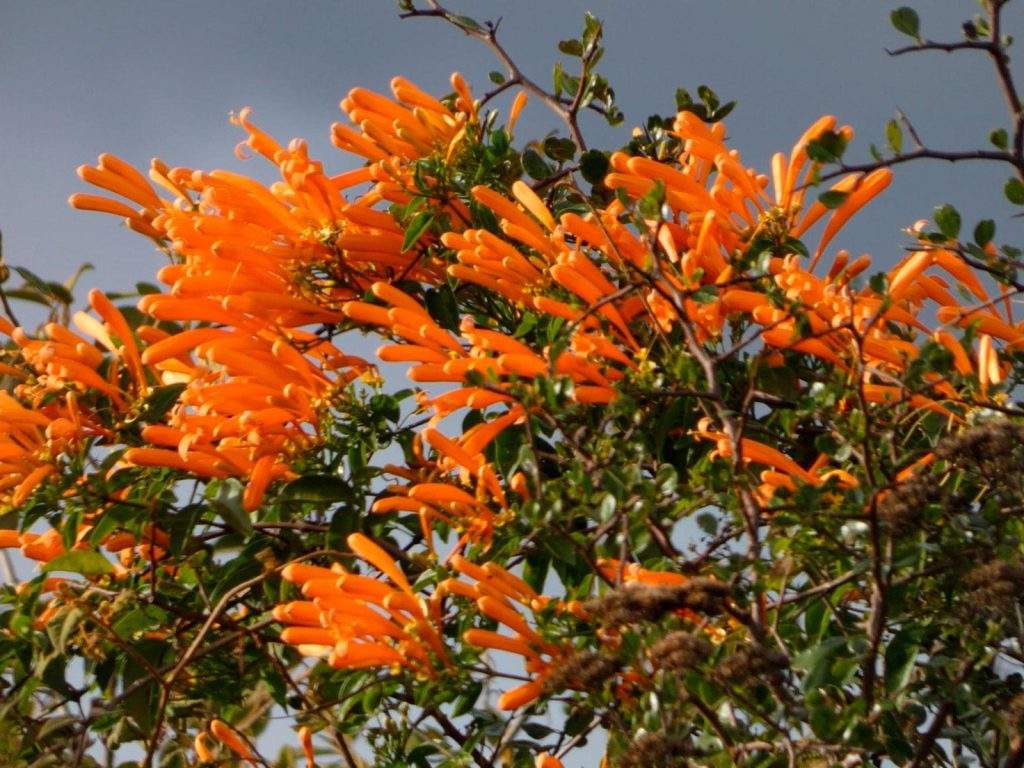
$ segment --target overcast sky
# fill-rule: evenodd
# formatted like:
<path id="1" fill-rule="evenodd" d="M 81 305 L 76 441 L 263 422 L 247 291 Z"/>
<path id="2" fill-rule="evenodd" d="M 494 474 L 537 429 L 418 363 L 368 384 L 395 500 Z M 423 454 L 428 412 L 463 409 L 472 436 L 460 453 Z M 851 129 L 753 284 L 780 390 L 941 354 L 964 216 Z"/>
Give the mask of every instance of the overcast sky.
<path id="1" fill-rule="evenodd" d="M 145 240 L 121 228 L 113 217 L 69 210 L 66 196 L 85 189 L 74 169 L 108 150 L 145 169 L 154 155 L 172 164 L 206 169 L 225 167 L 268 178 L 262 161 L 238 162 L 231 152 L 242 134 L 226 120 L 230 111 L 252 105 L 256 123 L 282 140 L 303 136 L 332 173 L 352 166 L 328 141 L 330 123 L 340 118 L 337 102 L 356 84 L 385 92 L 390 77 L 402 73 L 433 93 L 445 93 L 449 72 L 460 69 L 481 92 L 494 64 L 480 44 L 433 20 L 400 21 L 389 0 L 220 0 L 21 0 L 0 0 L 0 221 L 8 263 L 25 265 L 47 277 L 63 279 L 83 260 L 97 265 L 86 283 L 117 291 L 151 278 L 162 261 Z M 629 128 L 652 113 L 672 111 L 674 89 L 706 83 L 740 104 L 728 121 L 729 132 L 746 163 L 766 170 L 772 152 L 786 149 L 815 117 L 832 112 L 858 130 L 851 157 L 866 157 L 869 141 L 880 143 L 885 120 L 901 107 L 933 148 L 983 147 L 990 130 L 1007 123 L 987 60 L 980 55 L 926 54 L 892 60 L 883 49 L 906 43 L 887 23 L 893 3 L 870 0 L 532 0 L 477 2 L 450 0 L 452 8 L 482 19 L 504 16 L 501 33 L 508 49 L 529 74 L 547 83 L 557 40 L 577 34 L 584 9 L 605 19 L 607 51 L 601 68 L 616 89 L 627 120 L 618 130 L 586 122 L 592 146 L 616 147 L 627 141 Z M 1000 220 L 999 242 L 1018 240 L 1020 226 L 998 192 L 1007 173 L 1000 167 L 956 167 L 923 164 L 899 168 L 892 188 L 837 239 L 836 246 L 874 254 L 882 265 L 899 256 L 900 229 L 947 201 L 961 208 L 970 227 L 983 214 Z M 926 36 L 955 40 L 961 23 L 976 7 L 970 0 L 917 1 Z M 519 134 L 542 133 L 555 124 L 535 102 L 525 113 Z M 1019 8 L 1011 5 L 1009 32 L 1022 32 Z"/>

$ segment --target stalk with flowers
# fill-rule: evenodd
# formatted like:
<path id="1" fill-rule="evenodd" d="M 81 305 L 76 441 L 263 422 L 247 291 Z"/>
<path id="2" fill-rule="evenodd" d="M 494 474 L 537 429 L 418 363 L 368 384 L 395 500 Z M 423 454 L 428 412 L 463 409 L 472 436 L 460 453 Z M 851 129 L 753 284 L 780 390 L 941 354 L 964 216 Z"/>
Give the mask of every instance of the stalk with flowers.
<path id="1" fill-rule="evenodd" d="M 903 52 L 979 50 L 990 58 L 1010 109 L 1011 128 L 992 133 L 993 150 L 929 150 L 905 115 L 886 126 L 888 149 L 862 164 L 846 160 L 853 129 L 824 115 L 758 172 L 727 143 L 724 119 L 733 107 L 706 87 L 677 93 L 676 115 L 652 117 L 617 151 L 590 148 L 582 126 L 589 112 L 619 124 L 614 90 L 599 72 L 603 27 L 588 14 L 580 37 L 563 41 L 551 91 L 523 75 L 491 24 L 460 15 L 433 1 L 402 0 L 402 17 L 442 21 L 489 46 L 505 69 L 482 95 L 455 73 L 449 94 L 431 94 L 397 76 L 389 94 L 351 89 L 330 137 L 359 167 L 332 175 L 300 139 L 284 145 L 256 126 L 248 108 L 232 118 L 245 136 L 237 151 L 271 163 L 281 178 L 268 186 L 237 173 L 172 166 L 157 158 L 142 171 L 107 153 L 78 173 L 91 188 L 70 197 L 73 208 L 117 216 L 168 260 L 134 301 L 94 289 L 76 313 L 70 291 L 21 269 L 24 287 L 3 290 L 0 413 L 0 546 L 38 564 L 0 592 L 0 754 L 9 765 L 272 766 L 600 766 L 1024 765 L 1021 624 L 1024 412 L 1016 397 L 1024 367 L 1018 248 L 996 245 L 994 221 L 980 221 L 969 238 L 951 205 L 908 228 L 901 257 L 883 269 L 832 245 L 852 216 L 868 216 L 901 162 L 994 160 L 1009 165 L 1008 202 L 1024 205 L 1023 117 L 1001 25 L 1006 0 L 986 0 L 958 43 L 928 40 L 913 9 L 894 10 L 892 23 L 913 41 Z M 550 109 L 565 131 L 531 143 L 515 132 L 521 112 Z M 53 308 L 38 329 L 22 325 L 13 306 L 27 297 Z M 377 359 L 351 353 L 357 336 L 378 338 Z M 287 744 L 268 725 L 285 716 L 296 730 Z"/>

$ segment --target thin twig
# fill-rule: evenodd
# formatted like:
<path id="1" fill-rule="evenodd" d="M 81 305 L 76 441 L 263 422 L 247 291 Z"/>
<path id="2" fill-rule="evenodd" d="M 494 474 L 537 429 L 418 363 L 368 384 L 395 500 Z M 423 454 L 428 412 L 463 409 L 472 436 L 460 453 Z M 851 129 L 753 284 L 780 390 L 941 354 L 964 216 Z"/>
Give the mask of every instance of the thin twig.
<path id="1" fill-rule="evenodd" d="M 440 18 L 458 28 L 467 35 L 487 45 L 506 69 L 508 77 L 506 81 L 519 85 L 534 95 L 562 120 L 566 125 L 573 141 L 580 150 L 586 150 L 586 144 L 578 125 L 576 114 L 579 107 L 578 100 L 574 98 L 567 107 L 557 96 L 552 94 L 525 75 L 497 38 L 498 22 L 487 22 L 485 30 L 475 29 L 460 22 L 457 16 L 435 0 L 426 0 L 429 8 L 414 8 L 399 14 L 400 18 Z"/>

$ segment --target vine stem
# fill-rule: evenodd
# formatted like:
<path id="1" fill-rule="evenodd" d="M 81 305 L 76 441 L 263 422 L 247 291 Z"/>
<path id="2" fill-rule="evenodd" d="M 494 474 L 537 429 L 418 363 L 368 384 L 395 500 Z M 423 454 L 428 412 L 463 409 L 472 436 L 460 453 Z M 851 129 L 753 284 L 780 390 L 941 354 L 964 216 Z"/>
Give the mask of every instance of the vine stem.
<path id="1" fill-rule="evenodd" d="M 983 149 L 960 151 L 935 150 L 924 146 L 906 117 L 901 112 L 898 117 L 908 129 L 918 148 L 908 153 L 897 152 L 893 157 L 880 159 L 874 162 L 854 165 L 840 164 L 836 170 L 819 176 L 819 181 L 825 181 L 850 172 L 866 172 L 923 159 L 955 162 L 979 160 L 1003 162 L 1012 166 L 1020 179 L 1024 181 L 1024 104 L 1009 65 L 1008 42 L 1004 42 L 1002 31 L 1002 10 L 1009 0 L 983 0 L 982 5 L 988 17 L 989 34 L 985 38 L 946 42 L 927 40 L 920 40 L 914 44 L 885 51 L 893 57 L 922 52 L 935 52 L 954 53 L 964 51 L 976 51 L 988 55 L 994 65 L 997 81 L 1008 110 L 1012 128 L 1012 141 L 1009 148 L 996 151 Z"/>
<path id="2" fill-rule="evenodd" d="M 485 28 L 477 29 L 461 22 L 458 16 L 443 6 L 436 0 L 426 0 L 428 8 L 412 8 L 399 14 L 400 18 L 439 18 L 462 30 L 465 34 L 487 45 L 505 68 L 508 76 L 504 83 L 485 97 L 485 102 L 507 88 L 518 85 L 534 95 L 564 122 L 574 143 L 580 151 L 585 151 L 587 147 L 578 123 L 578 112 L 580 108 L 585 85 L 583 77 L 571 102 L 567 105 L 555 95 L 543 88 L 525 74 L 497 38 L 497 31 L 501 21 L 487 22 Z"/>

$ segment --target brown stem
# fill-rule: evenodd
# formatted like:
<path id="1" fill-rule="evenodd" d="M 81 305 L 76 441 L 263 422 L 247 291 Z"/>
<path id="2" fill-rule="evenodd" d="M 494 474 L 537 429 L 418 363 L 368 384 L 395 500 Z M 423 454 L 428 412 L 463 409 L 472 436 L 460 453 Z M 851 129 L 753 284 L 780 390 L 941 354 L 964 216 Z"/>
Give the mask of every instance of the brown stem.
<path id="1" fill-rule="evenodd" d="M 562 101 L 525 75 L 498 40 L 497 35 L 498 23 L 487 22 L 485 30 L 473 29 L 460 22 L 456 15 L 444 7 L 436 0 L 426 0 L 429 8 L 414 8 L 400 14 L 401 19 L 427 17 L 440 18 L 457 27 L 467 35 L 487 45 L 506 69 L 508 74 L 508 80 L 514 81 L 535 96 L 562 120 L 566 125 L 573 141 L 581 151 L 587 149 L 576 118 L 576 112 L 579 108 L 578 99 L 574 99 L 567 109 Z"/>
<path id="2" fill-rule="evenodd" d="M 6 293 L 3 288 L 3 283 L 7 278 L 9 271 L 4 260 L 3 253 L 3 246 L 2 231 L 0 231 L 0 278 L 0 302 L 6 315 L 13 325 L 20 327 L 20 323 L 15 315 Z"/>
<path id="3" fill-rule="evenodd" d="M 817 180 L 824 182 L 846 174 L 859 172 L 866 173 L 883 168 L 890 167 L 917 160 L 925 159 L 945 161 L 953 163 L 958 162 L 977 160 L 1004 162 L 1016 166 L 1018 161 L 1014 154 L 1005 151 L 983 150 L 961 151 L 949 151 L 935 150 L 922 147 L 909 153 L 904 153 L 870 163 L 858 164 L 841 164 L 836 170 L 820 175 Z"/>
<path id="4" fill-rule="evenodd" d="M 927 764 L 926 761 L 931 752 L 954 705 L 954 700 L 950 698 L 942 702 L 930 725 L 924 733 L 916 749 L 912 760 L 906 768 L 915 768 Z M 970 661 L 964 665 L 953 682 L 954 687 L 960 686 L 974 668 L 976 662 Z M 1003 768 L 1009 768 L 1012 762 L 1008 761 Z M 1022 764 L 1016 763 L 1018 768 Z M 1024 758 L 1024 750 L 1021 757 Z"/>

